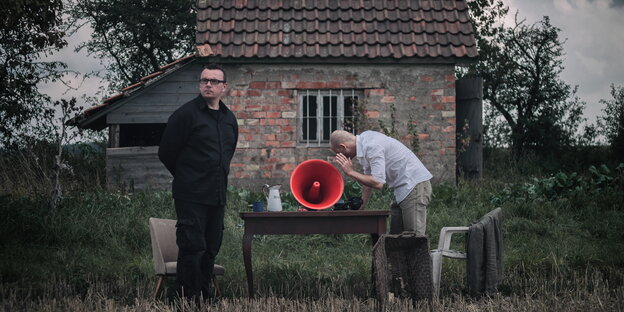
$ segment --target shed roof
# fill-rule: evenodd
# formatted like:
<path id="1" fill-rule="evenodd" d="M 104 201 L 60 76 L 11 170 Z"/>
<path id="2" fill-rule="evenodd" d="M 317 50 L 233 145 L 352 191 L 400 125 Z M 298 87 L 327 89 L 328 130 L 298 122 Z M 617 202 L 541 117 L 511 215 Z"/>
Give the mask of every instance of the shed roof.
<path id="1" fill-rule="evenodd" d="M 108 112 L 116 107 L 125 99 L 140 92 L 147 87 L 166 76 L 174 72 L 180 68 L 196 59 L 196 54 L 192 54 L 178 59 L 173 62 L 162 66 L 155 72 L 141 78 L 140 81 L 122 89 L 119 93 L 104 99 L 102 103 L 88 108 L 78 115 L 67 122 L 70 125 L 74 125 L 80 128 L 99 130 L 103 129 L 107 126 L 105 122 L 105 117 Z"/>
<path id="2" fill-rule="evenodd" d="M 253 0 L 199 0 L 196 40 L 201 56 L 217 56 L 227 58 L 260 58 L 264 59 L 287 58 L 318 58 L 325 59 L 332 58 L 393 59 L 436 58 L 469 59 L 478 56 L 473 28 L 465 0 Z"/>

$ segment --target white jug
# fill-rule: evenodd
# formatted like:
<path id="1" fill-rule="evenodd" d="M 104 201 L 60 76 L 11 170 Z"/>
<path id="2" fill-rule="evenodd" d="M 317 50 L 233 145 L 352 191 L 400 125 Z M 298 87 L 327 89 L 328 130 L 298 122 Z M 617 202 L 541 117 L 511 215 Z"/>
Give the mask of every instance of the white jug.
<path id="1" fill-rule="evenodd" d="M 278 211 L 282 211 L 282 205 L 280 196 L 279 191 L 281 184 L 270 186 L 268 184 L 264 184 L 262 190 L 264 194 L 267 199 L 267 210 L 276 212 Z"/>

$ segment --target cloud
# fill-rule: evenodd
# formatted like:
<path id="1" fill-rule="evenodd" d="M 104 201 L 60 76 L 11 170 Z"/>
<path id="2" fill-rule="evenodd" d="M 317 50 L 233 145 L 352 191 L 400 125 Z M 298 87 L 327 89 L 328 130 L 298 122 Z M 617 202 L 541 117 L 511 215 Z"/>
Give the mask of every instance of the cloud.
<path id="1" fill-rule="evenodd" d="M 68 45 L 64 48 L 44 58 L 43 61 L 59 61 L 67 64 L 69 73 L 65 74 L 62 79 L 65 83 L 57 81 L 38 86 L 40 92 L 49 95 L 53 101 L 75 97 L 79 106 L 85 107 L 93 105 L 95 103 L 89 103 L 83 98 L 88 97 L 100 99 L 107 94 L 103 94 L 108 88 L 108 82 L 94 75 L 94 73 L 104 74 L 106 70 L 101 60 L 93 56 L 89 56 L 85 50 L 77 52 L 75 50 L 80 44 L 89 40 L 92 34 L 92 30 L 88 26 L 84 26 L 67 39 Z"/>
<path id="2" fill-rule="evenodd" d="M 605 60 L 600 58 L 589 55 L 587 55 L 581 51 L 576 51 L 572 57 L 579 60 L 581 65 L 585 72 L 586 72 L 590 75 L 596 76 L 600 76 L 605 70 L 608 64 Z"/>
<path id="3" fill-rule="evenodd" d="M 555 0 L 554 3 L 554 5 L 555 9 L 561 12 L 569 12 L 573 10 L 572 6 L 568 2 L 567 0 Z"/>
<path id="4" fill-rule="evenodd" d="M 549 16 L 553 25 L 561 29 L 560 37 L 567 40 L 564 44 L 565 58 L 563 65 L 565 68 L 560 77 L 569 84 L 579 86 L 579 97 L 588 103 L 585 115 L 590 121 L 594 121 L 597 116 L 602 114 L 603 105 L 599 103 L 599 99 L 610 99 L 610 84 L 624 86 L 624 63 L 620 60 L 624 52 L 624 24 L 624 0 L 609 1 L 601 0 L 554 0 L 550 1 L 536 0 L 503 0 L 510 8 L 510 13 L 519 10 L 519 18 L 527 18 L 527 23 L 534 23 L 540 20 L 544 16 Z"/>
<path id="5" fill-rule="evenodd" d="M 611 7 L 618 8 L 623 8 L 624 6 L 624 0 L 615 0 L 611 3 Z"/>

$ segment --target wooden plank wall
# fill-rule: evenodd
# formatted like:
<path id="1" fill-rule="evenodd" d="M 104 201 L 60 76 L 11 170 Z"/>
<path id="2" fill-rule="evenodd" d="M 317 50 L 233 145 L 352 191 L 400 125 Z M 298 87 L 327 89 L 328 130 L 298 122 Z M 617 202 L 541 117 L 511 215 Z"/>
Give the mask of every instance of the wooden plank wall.
<path id="1" fill-rule="evenodd" d="M 198 96 L 199 92 L 198 79 L 201 68 L 200 64 L 191 64 L 154 83 L 146 91 L 139 94 L 133 98 L 129 98 L 125 104 L 107 115 L 107 124 L 155 123 L 166 123 L 170 115 L 180 106 Z"/>
<path id="2" fill-rule="evenodd" d="M 155 82 L 134 97 L 129 98 L 125 104 L 107 115 L 107 123 L 114 129 L 118 129 L 120 124 L 151 123 L 166 123 L 170 115 L 183 104 L 196 97 L 199 93 L 197 82 L 201 68 L 201 64 L 189 64 L 189 65 Z M 106 160 L 107 164 L 107 186 L 112 189 L 119 188 L 129 190 L 139 190 L 154 189 L 171 190 L 172 177 L 159 160 L 157 154 L 158 146 L 140 147 L 128 147 L 118 148 L 118 131 L 116 145 L 111 145 L 107 150 Z"/>
<path id="3" fill-rule="evenodd" d="M 158 146 L 152 146 L 148 147 L 135 147 L 113 148 L 107 148 L 106 153 L 106 159 L 107 165 L 106 170 L 108 187 L 112 189 L 120 188 L 131 191 L 136 190 L 158 189 L 163 190 L 170 190 L 171 186 L 172 176 L 160 161 L 157 156 L 158 150 Z"/>

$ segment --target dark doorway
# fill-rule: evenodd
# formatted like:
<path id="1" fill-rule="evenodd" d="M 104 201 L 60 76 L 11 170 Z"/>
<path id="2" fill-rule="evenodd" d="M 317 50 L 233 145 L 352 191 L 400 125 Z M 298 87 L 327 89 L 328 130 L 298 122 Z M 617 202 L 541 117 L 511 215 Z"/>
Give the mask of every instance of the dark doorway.
<path id="1" fill-rule="evenodd" d="M 158 146 L 167 124 L 120 124 L 119 143 L 119 147 L 146 146 Z"/>
<path id="2" fill-rule="evenodd" d="M 483 82 L 482 78 L 463 78 L 456 81 L 456 115 L 457 125 L 456 129 L 457 139 L 457 174 L 468 179 L 481 179 L 483 172 L 483 167 L 482 116 L 482 103 L 483 95 L 482 88 Z"/>

